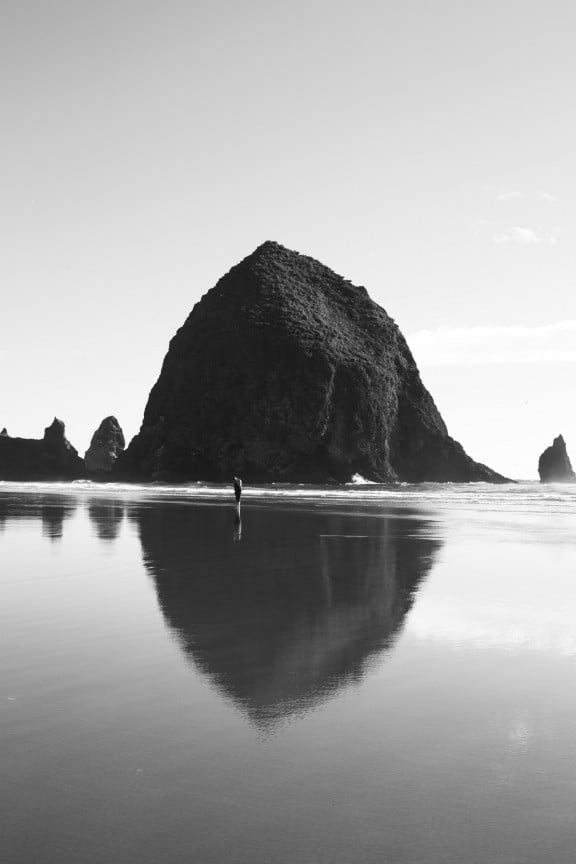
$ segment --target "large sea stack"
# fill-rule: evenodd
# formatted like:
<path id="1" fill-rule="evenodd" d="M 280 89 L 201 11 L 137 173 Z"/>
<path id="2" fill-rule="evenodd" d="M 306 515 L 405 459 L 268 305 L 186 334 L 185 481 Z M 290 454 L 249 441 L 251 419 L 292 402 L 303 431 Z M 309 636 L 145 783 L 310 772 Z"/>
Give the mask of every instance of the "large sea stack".
<path id="1" fill-rule="evenodd" d="M 42 439 L 29 439 L 14 437 L 4 434 L 0 434 L 0 480 L 70 480 L 84 477 L 84 464 L 77 451 L 66 438 L 64 422 L 54 417 L 53 422 L 46 428 Z"/>
<path id="2" fill-rule="evenodd" d="M 565 442 L 561 434 L 553 440 L 553 444 L 544 451 L 539 458 L 538 469 L 541 483 L 550 482 L 576 482 L 576 475 L 573 470 L 568 456 Z"/>
<path id="3" fill-rule="evenodd" d="M 140 432 L 132 441 L 123 460 L 127 470 L 146 478 L 228 480 L 237 473 L 249 481 L 346 482 L 356 474 L 375 482 L 474 481 L 505 482 L 505 478 L 473 460 L 449 434 L 434 401 L 422 383 L 416 364 L 398 326 L 368 295 L 366 288 L 355 286 L 315 260 L 268 241 L 224 276 L 197 304 L 171 342 L 160 375 L 149 396 Z"/>

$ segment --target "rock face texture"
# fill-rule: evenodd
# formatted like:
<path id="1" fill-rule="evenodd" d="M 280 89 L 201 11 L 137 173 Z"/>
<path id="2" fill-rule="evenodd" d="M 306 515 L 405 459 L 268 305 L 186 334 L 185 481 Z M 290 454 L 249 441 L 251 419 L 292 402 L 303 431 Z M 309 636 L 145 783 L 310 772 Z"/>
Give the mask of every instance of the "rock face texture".
<path id="1" fill-rule="evenodd" d="M 117 420 L 113 415 L 104 419 L 92 437 L 90 446 L 86 452 L 84 459 L 87 476 L 103 476 L 110 475 L 119 456 L 125 448 L 125 439 L 121 428 Z"/>
<path id="2" fill-rule="evenodd" d="M 415 361 L 397 325 L 368 295 L 365 288 L 355 286 L 315 260 L 268 241 L 231 270 L 197 304 L 171 342 L 160 375 L 149 396 L 141 428 L 126 452 L 126 468 L 145 478 L 229 479 L 236 474 L 249 481 L 346 482 L 356 473 L 374 481 L 479 481 L 502 482 L 506 479 L 468 457 L 461 445 L 451 438 L 433 400 L 422 383 Z"/>
<path id="3" fill-rule="evenodd" d="M 566 445 L 562 435 L 560 435 L 553 440 L 553 444 L 544 451 L 539 458 L 538 469 L 541 483 L 552 482 L 576 482 L 576 475 L 572 469 L 571 463 L 567 453 Z"/>
<path id="4" fill-rule="evenodd" d="M 77 451 L 65 437 L 65 424 L 56 418 L 45 430 L 43 439 L 35 439 L 13 438 L 7 435 L 0 435 L 0 480 L 69 480 L 84 477 L 84 462 L 78 455 Z"/>

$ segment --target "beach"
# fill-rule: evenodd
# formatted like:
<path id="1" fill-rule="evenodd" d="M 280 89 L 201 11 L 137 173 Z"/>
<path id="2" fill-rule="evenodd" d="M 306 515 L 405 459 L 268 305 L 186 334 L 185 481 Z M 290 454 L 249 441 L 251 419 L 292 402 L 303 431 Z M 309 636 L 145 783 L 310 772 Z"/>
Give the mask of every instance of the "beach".
<path id="1" fill-rule="evenodd" d="M 453 484 L 389 487 L 360 483 L 342 487 L 245 487 L 239 516 L 231 487 L 197 484 L 181 487 L 81 484 L 0 484 L 0 731 L 2 764 L 0 857 L 9 862 L 158 862 L 334 864 L 356 862 L 508 864 L 574 861 L 576 792 L 576 698 L 573 684 L 576 656 L 576 490 L 569 486 Z"/>

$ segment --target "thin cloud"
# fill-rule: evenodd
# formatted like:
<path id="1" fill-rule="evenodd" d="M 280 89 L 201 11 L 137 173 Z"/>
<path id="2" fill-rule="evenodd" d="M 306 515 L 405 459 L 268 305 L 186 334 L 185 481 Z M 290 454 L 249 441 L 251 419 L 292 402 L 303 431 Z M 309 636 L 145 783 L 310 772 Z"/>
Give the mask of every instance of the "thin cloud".
<path id="1" fill-rule="evenodd" d="M 511 200 L 516 199 L 523 197 L 523 193 L 519 191 L 515 191 L 503 190 L 496 195 L 497 199 L 501 201 Z"/>
<path id="2" fill-rule="evenodd" d="M 406 626 L 406 631 L 421 640 L 459 647 L 464 644 L 500 649 L 504 648 L 572 656 L 576 655 L 576 636 L 570 616 L 563 608 L 547 606 L 544 598 L 541 606 L 534 608 L 527 604 L 492 605 L 477 596 L 475 605 L 457 598 L 454 603 L 446 603 L 441 600 L 428 603 L 428 608 L 416 607 Z"/>
<path id="3" fill-rule="evenodd" d="M 524 245 L 541 243 L 541 239 L 532 229 L 515 226 L 500 234 L 494 235 L 493 239 L 495 243 L 502 244 L 508 244 L 508 243 Z"/>
<path id="4" fill-rule="evenodd" d="M 530 228 L 515 226 L 492 236 L 492 240 L 497 244 L 506 244 L 527 245 L 536 244 L 555 245 L 558 241 L 560 229 L 556 228 L 549 232 L 536 231 Z"/>
<path id="5" fill-rule="evenodd" d="M 420 366 L 523 364 L 576 364 L 576 320 L 568 320 L 535 327 L 511 326 L 492 326 L 449 328 L 416 331 L 407 340 Z"/>
<path id="6" fill-rule="evenodd" d="M 545 191 L 525 191 L 513 189 L 502 189 L 496 192 L 496 199 L 500 201 L 512 201 L 516 200 L 535 201 L 545 201 L 550 203 L 557 202 L 559 199 L 555 196 Z"/>

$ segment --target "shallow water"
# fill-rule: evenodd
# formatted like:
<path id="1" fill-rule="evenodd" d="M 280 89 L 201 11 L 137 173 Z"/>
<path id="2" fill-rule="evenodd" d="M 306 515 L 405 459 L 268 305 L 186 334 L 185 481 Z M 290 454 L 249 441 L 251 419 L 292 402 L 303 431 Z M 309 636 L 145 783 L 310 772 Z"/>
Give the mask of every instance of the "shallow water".
<path id="1" fill-rule="evenodd" d="M 360 862 L 486 864 L 574 860 L 576 796 L 576 491 L 569 486 L 457 486 L 246 489 L 239 523 L 227 489 L 199 484 L 179 488 L 94 486 L 90 484 L 0 485 L 0 807 L 0 861 L 85 862 L 295 864 Z"/>

